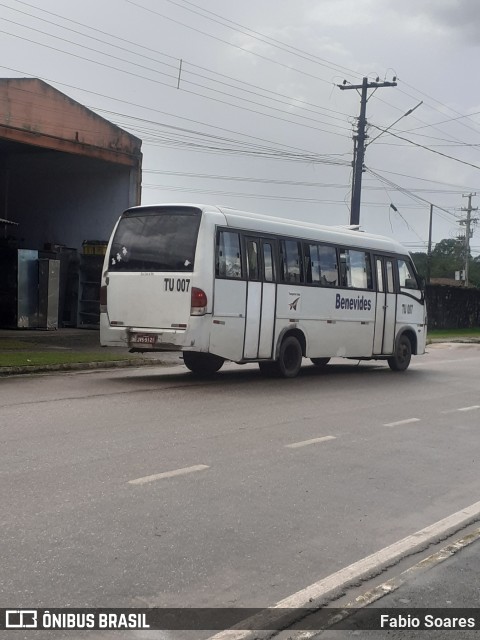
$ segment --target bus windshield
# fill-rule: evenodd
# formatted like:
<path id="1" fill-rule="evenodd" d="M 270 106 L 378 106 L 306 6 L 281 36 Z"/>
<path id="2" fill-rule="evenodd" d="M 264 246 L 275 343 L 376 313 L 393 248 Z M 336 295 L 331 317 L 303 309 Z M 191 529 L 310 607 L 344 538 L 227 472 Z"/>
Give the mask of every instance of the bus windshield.
<path id="1" fill-rule="evenodd" d="M 161 271 L 173 271 L 192 272 L 194 268 L 195 251 L 201 215 L 200 210 L 192 208 L 178 207 L 174 208 L 147 208 L 127 211 L 122 217 L 116 230 L 112 243 L 109 259 L 109 271 L 134 272 Z"/>

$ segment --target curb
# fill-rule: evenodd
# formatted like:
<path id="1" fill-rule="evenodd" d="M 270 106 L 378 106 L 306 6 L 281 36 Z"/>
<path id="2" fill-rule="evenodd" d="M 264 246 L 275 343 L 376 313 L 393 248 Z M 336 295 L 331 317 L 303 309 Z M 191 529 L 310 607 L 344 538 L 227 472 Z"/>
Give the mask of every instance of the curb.
<path id="1" fill-rule="evenodd" d="M 89 370 L 117 368 L 123 368 L 149 366 L 160 366 L 167 367 L 176 365 L 165 361 L 152 359 L 146 360 L 139 359 L 135 360 L 130 360 L 107 361 L 99 362 L 69 363 L 45 365 L 17 366 L 10 366 L 0 367 L 0 378 L 3 377 L 36 373 L 61 372 Z"/>

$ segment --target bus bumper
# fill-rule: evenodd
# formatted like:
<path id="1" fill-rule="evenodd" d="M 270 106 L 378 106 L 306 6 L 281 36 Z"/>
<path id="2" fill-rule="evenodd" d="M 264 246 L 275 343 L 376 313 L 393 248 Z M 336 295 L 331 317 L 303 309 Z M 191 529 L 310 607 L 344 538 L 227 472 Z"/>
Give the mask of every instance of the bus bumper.
<path id="1" fill-rule="evenodd" d="M 178 351 L 185 349 L 197 351 L 208 351 L 209 341 L 209 334 L 208 330 L 211 318 L 207 321 L 206 317 L 191 317 L 189 325 L 184 329 L 171 329 L 116 326 L 110 325 L 107 313 L 100 313 L 100 342 L 102 346 L 124 347 L 136 352 L 155 351 Z"/>

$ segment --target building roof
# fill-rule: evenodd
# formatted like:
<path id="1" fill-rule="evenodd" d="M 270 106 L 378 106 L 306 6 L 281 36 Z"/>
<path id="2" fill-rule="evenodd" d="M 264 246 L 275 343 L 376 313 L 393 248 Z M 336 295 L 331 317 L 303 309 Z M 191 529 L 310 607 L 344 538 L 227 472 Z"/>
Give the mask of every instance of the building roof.
<path id="1" fill-rule="evenodd" d="M 121 164 L 139 165 L 141 160 L 141 140 L 100 116 L 43 81 L 35 78 L 2 78 L 0 82 L 0 146 L 7 148 L 21 144 L 94 157 Z"/>

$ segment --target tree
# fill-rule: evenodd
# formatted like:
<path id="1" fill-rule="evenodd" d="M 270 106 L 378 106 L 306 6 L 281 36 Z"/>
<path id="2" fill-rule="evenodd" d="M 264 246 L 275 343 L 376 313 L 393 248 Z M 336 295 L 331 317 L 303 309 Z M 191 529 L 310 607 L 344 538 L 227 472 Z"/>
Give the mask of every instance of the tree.
<path id="1" fill-rule="evenodd" d="M 440 277 L 455 278 L 455 272 L 464 268 L 465 260 L 465 255 L 464 244 L 457 239 L 442 239 L 435 247 L 432 252 L 431 277 Z"/>
<path id="2" fill-rule="evenodd" d="M 453 239 L 444 239 L 436 244 L 431 256 L 431 278 L 438 278 L 440 277 L 454 279 L 456 271 L 465 270 L 465 246 L 461 240 Z M 480 288 L 480 255 L 473 258 L 470 255 L 469 262 L 469 283 Z M 416 252 L 411 254 L 419 274 L 425 278 L 427 277 L 427 271 L 428 257 L 425 252 Z"/>

